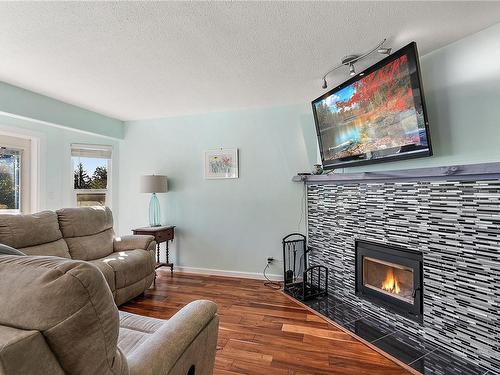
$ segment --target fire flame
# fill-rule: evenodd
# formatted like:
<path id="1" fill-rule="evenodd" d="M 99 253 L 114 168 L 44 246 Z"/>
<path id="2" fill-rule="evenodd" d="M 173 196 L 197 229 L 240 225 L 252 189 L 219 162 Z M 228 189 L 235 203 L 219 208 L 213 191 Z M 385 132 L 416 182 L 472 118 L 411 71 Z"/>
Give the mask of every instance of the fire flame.
<path id="1" fill-rule="evenodd" d="M 399 282 L 395 276 L 394 277 L 394 273 L 393 269 L 389 269 L 386 275 L 386 279 L 382 282 L 382 289 L 392 293 L 398 294 L 400 293 L 400 289 Z"/>

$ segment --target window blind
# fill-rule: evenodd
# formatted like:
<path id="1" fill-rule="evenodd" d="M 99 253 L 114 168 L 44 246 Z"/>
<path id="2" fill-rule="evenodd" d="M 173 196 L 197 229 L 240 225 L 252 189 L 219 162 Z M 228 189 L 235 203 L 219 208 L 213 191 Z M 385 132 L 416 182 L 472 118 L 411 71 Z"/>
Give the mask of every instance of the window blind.
<path id="1" fill-rule="evenodd" d="M 71 144 L 71 156 L 74 157 L 98 158 L 103 159 L 111 159 L 112 153 L 112 146 L 100 145 L 93 145 L 75 144 Z"/>

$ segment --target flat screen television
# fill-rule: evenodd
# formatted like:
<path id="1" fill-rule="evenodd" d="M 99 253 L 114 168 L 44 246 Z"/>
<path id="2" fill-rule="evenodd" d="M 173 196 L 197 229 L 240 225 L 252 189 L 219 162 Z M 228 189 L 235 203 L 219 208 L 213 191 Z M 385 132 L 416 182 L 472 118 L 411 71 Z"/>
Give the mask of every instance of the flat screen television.
<path id="1" fill-rule="evenodd" d="M 412 42 L 406 46 L 326 93 L 312 102 L 313 110 L 323 167 L 327 169 L 421 157 L 432 155 L 428 122 L 422 87 L 416 43 Z"/>

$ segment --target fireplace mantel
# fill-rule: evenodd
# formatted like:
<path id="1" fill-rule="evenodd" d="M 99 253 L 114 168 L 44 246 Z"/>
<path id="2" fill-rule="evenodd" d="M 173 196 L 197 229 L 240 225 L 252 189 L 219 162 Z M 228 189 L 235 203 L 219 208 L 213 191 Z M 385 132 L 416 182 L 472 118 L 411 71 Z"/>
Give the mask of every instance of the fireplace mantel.
<path id="1" fill-rule="evenodd" d="M 293 177 L 292 181 L 297 182 L 303 182 L 307 184 L 329 184 L 336 185 L 356 183 L 398 182 L 411 181 L 469 181 L 492 180 L 500 180 L 500 161 L 493 163 L 489 163 L 458 165 L 439 167 L 431 167 L 402 170 L 382 171 L 355 173 L 334 173 L 319 175 L 298 175 Z"/>

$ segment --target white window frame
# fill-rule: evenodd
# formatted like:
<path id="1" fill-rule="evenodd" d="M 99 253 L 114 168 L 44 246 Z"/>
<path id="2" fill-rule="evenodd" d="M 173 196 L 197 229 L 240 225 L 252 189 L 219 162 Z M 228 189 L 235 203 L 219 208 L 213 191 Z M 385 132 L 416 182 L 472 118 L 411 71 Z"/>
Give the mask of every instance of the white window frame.
<path id="1" fill-rule="evenodd" d="M 110 145 L 80 144 L 73 143 L 70 147 L 71 178 L 71 183 L 73 194 L 72 200 L 74 208 L 78 206 L 78 194 L 105 194 L 105 206 L 112 208 L 112 167 L 113 147 Z M 107 159 L 107 189 L 74 189 L 74 172 L 73 157 L 77 156 L 79 155 L 75 155 L 75 150 L 81 150 L 86 156 L 83 157 L 91 157 L 101 159 Z"/>
<path id="2" fill-rule="evenodd" d="M 4 147 L 11 150 L 20 151 L 21 158 L 20 189 L 20 202 L 19 209 L 4 209 L 0 210 L 0 213 L 8 213 L 15 214 L 30 213 L 36 209 L 36 185 L 32 182 L 36 181 L 36 175 L 32 169 L 37 165 L 31 161 L 33 161 L 34 142 L 30 137 L 4 132 L 0 132 L 0 147 Z"/>

